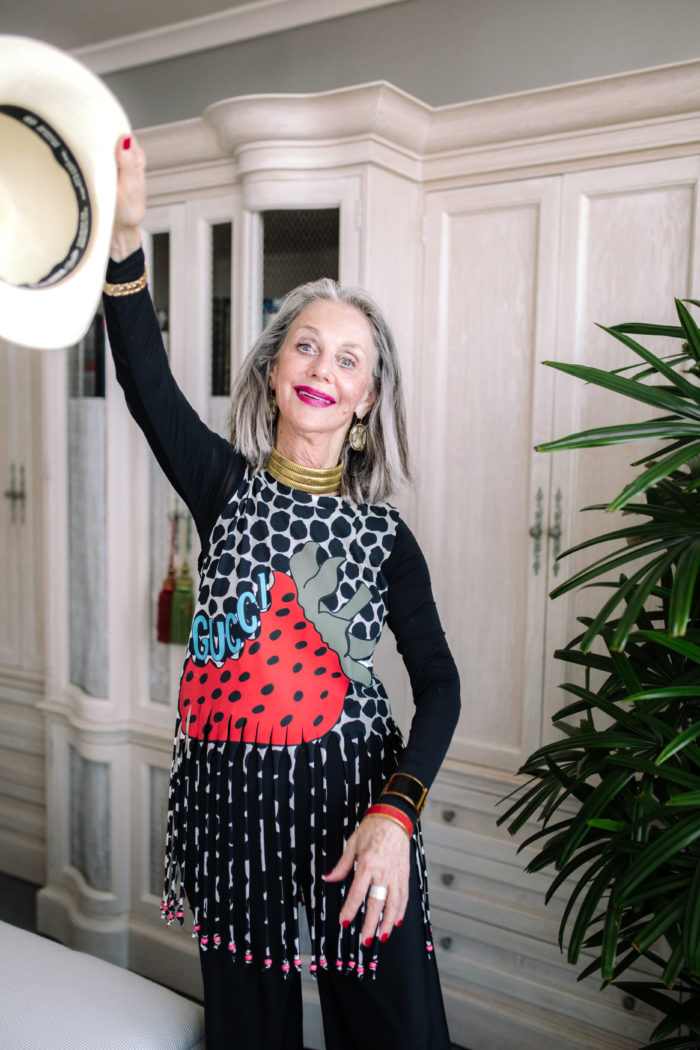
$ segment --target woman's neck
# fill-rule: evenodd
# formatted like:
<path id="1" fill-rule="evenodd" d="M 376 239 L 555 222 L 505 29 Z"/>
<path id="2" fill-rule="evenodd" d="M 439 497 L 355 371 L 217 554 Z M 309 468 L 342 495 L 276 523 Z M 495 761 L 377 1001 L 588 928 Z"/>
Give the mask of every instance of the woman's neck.
<path id="1" fill-rule="evenodd" d="M 270 455 L 266 465 L 267 472 L 278 481 L 291 488 L 318 495 L 325 494 L 337 494 L 340 490 L 343 469 L 342 464 L 329 468 L 318 468 L 301 465 L 283 456 L 278 450 L 274 449 Z"/>
<path id="2" fill-rule="evenodd" d="M 275 450 L 286 459 L 302 467 L 320 470 L 325 470 L 336 467 L 340 463 L 343 441 L 338 439 L 337 435 L 306 435 L 298 434 L 285 428 L 280 419 L 275 442 Z"/>

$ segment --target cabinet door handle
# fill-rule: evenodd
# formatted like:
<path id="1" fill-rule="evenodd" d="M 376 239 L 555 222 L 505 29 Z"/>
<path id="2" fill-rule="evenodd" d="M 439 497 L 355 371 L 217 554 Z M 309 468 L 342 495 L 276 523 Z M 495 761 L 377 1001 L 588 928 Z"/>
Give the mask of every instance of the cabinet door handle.
<path id="1" fill-rule="evenodd" d="M 441 880 L 444 886 L 451 886 L 454 881 L 454 874 L 448 872 L 444 872 L 441 876 Z"/>
<path id="2" fill-rule="evenodd" d="M 20 465 L 19 471 L 20 483 L 19 488 L 16 487 L 16 470 L 14 462 L 10 468 L 10 488 L 4 492 L 3 496 L 11 501 L 11 522 L 16 524 L 16 506 L 18 501 L 20 504 L 20 511 L 21 515 L 20 520 L 21 524 L 25 524 L 25 475 L 24 466 Z"/>
<path id="3" fill-rule="evenodd" d="M 442 818 L 445 823 L 451 823 L 455 820 L 456 812 L 453 810 L 443 810 L 442 814 Z"/>
<path id="4" fill-rule="evenodd" d="M 533 569 L 535 574 L 538 574 L 541 564 L 542 537 L 544 531 L 542 522 L 543 520 L 543 501 L 544 499 L 542 487 L 537 490 L 535 502 L 535 521 L 529 530 L 529 534 L 534 541 L 533 556 Z"/>
<path id="5" fill-rule="evenodd" d="M 439 943 L 441 948 L 442 948 L 446 951 L 450 950 L 453 942 L 452 937 L 446 936 L 441 938 Z"/>
<path id="6" fill-rule="evenodd" d="M 548 530 L 548 536 L 552 543 L 552 569 L 554 576 L 558 575 L 559 569 L 559 564 L 557 560 L 561 550 L 561 540 L 563 532 L 562 523 L 562 493 L 560 488 L 558 488 L 555 495 L 554 508 L 554 519 L 553 523 Z"/>

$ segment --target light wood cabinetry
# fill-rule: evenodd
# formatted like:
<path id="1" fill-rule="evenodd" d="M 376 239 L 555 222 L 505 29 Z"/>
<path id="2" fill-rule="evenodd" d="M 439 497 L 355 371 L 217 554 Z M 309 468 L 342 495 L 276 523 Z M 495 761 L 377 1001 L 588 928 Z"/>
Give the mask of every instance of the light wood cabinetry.
<path id="1" fill-rule="evenodd" d="M 518 765 L 549 733 L 561 673 L 550 654 L 573 634 L 581 597 L 550 603 L 546 595 L 570 567 L 556 564 L 555 554 L 598 527 L 578 510 L 617 492 L 630 453 L 542 456 L 532 446 L 548 437 L 620 417 L 620 405 L 541 366 L 544 359 L 621 363 L 618 346 L 594 325 L 629 320 L 671 320 L 674 296 L 691 294 L 696 270 L 700 118 L 687 99 L 700 96 L 700 63 L 436 110 L 381 82 L 315 96 L 241 98 L 216 104 L 198 120 L 140 132 L 149 160 L 151 207 L 146 225 L 148 254 L 168 235 L 168 346 L 174 372 L 200 413 L 218 427 L 224 426 L 225 399 L 211 389 L 212 229 L 230 225 L 231 368 L 233 372 L 262 325 L 264 213 L 288 209 L 338 209 L 338 274 L 343 284 L 363 284 L 383 304 L 394 327 L 405 376 L 416 485 L 398 501 L 426 552 L 443 621 L 461 671 L 464 703 L 453 745 L 429 798 L 424 824 L 432 876 L 433 917 L 452 1039 L 474 1050 L 632 1049 L 645 1040 L 651 1018 L 613 990 L 601 996 L 595 979 L 580 986 L 555 944 L 560 905 L 543 906 L 546 879 L 523 874 L 526 857 L 496 824 L 499 800 L 513 788 Z M 56 525 L 48 540 L 51 582 L 47 613 L 59 627 L 47 638 L 48 684 L 44 707 L 51 741 L 49 879 L 39 903 L 45 931 L 192 992 L 199 986 L 192 939 L 162 928 L 157 911 L 160 854 L 179 657 L 167 655 L 163 689 L 153 689 L 152 597 L 164 572 L 163 549 L 154 539 L 172 507 L 109 374 L 107 384 L 107 697 L 87 697 L 70 685 L 67 658 L 64 479 L 66 415 L 47 394 L 60 380 L 61 363 L 53 362 L 45 404 L 51 471 L 46 506 Z M 408 727 L 412 704 L 403 670 L 389 641 L 381 647 L 381 671 L 399 720 Z M 81 867 L 80 843 L 98 841 L 111 860 L 103 885 Z M 318 1015 L 311 1009 L 307 1045 L 320 1046 Z M 99 785 L 99 807 L 84 806 L 89 785 Z M 103 838 L 88 834 L 99 820 Z"/>
<path id="2" fill-rule="evenodd" d="M 698 159 L 685 157 L 496 184 L 442 190 L 426 195 L 427 235 L 421 388 L 425 407 L 421 422 L 418 531 L 427 541 L 437 596 L 463 679 L 464 707 L 445 771 L 432 791 L 425 829 L 432 856 L 443 861 L 434 908 L 439 960 L 450 986 L 461 973 L 464 983 L 451 1002 L 460 1028 L 472 1033 L 461 1041 L 476 1049 L 499 1045 L 493 1034 L 526 1003 L 507 1045 L 557 1047 L 566 1032 L 566 1047 L 637 1046 L 646 1036 L 650 1019 L 642 1007 L 612 989 L 600 996 L 595 979 L 575 989 L 556 946 L 558 913 L 550 907 L 532 927 L 533 905 L 547 883 L 523 875 L 512 844 L 495 829 L 496 804 L 508 792 L 511 772 L 553 731 L 550 716 L 565 701 L 558 685 L 566 673 L 551 654 L 577 634 L 576 617 L 598 609 L 600 592 L 584 592 L 550 603 L 546 594 L 590 554 L 556 563 L 556 553 L 616 524 L 602 513 L 581 513 L 581 508 L 612 499 L 628 479 L 635 452 L 628 447 L 576 455 L 541 456 L 532 446 L 557 435 L 640 416 L 640 408 L 542 367 L 542 360 L 577 361 L 606 369 L 631 363 L 633 357 L 597 325 L 639 320 L 673 323 L 674 295 L 687 298 L 696 286 Z"/>
<path id="3" fill-rule="evenodd" d="M 0 715 L 0 853 L 3 871 L 41 884 L 45 875 L 45 764 L 44 725 L 37 706 L 43 694 L 44 650 L 44 594 L 47 584 L 44 559 L 43 504 L 44 457 L 41 412 L 41 361 L 24 350 L 0 340 L 0 416 L 3 436 L 0 442 L 0 465 L 2 542 L 0 546 Z"/>

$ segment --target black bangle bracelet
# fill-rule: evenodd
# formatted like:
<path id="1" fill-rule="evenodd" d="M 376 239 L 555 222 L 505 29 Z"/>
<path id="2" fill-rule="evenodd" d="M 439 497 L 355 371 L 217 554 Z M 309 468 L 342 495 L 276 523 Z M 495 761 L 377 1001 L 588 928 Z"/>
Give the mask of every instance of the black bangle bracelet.
<path id="1" fill-rule="evenodd" d="M 415 809 L 417 816 L 420 816 L 427 796 L 427 790 L 418 779 L 409 774 L 403 773 L 393 773 L 382 792 L 380 798 L 390 795 L 394 795 L 403 799 Z"/>

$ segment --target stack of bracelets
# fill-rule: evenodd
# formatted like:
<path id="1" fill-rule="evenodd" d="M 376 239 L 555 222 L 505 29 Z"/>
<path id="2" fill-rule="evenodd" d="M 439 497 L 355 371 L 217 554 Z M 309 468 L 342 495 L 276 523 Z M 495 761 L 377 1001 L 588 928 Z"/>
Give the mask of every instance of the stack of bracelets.
<path id="1" fill-rule="evenodd" d="M 415 822 L 420 816 L 424 806 L 427 794 L 427 790 L 418 779 L 409 774 L 403 773 L 393 773 L 380 796 L 379 802 L 373 805 L 366 811 L 366 815 L 377 815 L 392 820 L 403 828 L 410 837 L 413 832 Z M 400 808 L 391 804 L 392 797 L 399 798 L 406 801 L 415 813 L 412 818 Z"/>

